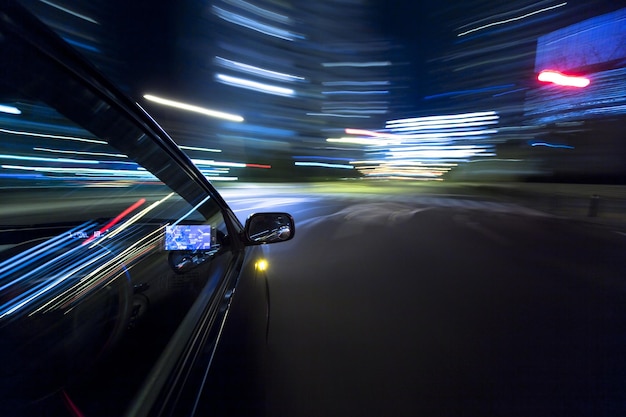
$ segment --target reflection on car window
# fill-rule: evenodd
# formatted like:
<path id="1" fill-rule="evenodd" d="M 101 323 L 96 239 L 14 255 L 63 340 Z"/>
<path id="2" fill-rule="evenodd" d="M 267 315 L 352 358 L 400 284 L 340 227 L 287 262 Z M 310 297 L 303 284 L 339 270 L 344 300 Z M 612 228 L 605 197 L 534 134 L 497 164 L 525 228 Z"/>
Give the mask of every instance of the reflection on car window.
<path id="1" fill-rule="evenodd" d="M 220 208 L 208 192 L 193 201 L 170 188 L 126 153 L 108 143 L 122 142 L 120 138 L 99 136 L 72 120 L 69 105 L 60 112 L 32 95 L 24 95 L 4 78 L 0 87 L 0 195 L 3 203 L 0 207 L 0 351 L 4 364 L 0 373 L 0 410 L 11 410 L 17 415 L 40 415 L 45 408 L 47 415 L 68 415 L 68 404 L 74 404 L 88 415 L 121 415 L 193 302 L 211 278 L 213 270 L 230 260 L 227 228 Z M 115 126 L 108 126 L 101 131 L 116 132 Z M 126 129 L 124 134 L 141 136 Z"/>

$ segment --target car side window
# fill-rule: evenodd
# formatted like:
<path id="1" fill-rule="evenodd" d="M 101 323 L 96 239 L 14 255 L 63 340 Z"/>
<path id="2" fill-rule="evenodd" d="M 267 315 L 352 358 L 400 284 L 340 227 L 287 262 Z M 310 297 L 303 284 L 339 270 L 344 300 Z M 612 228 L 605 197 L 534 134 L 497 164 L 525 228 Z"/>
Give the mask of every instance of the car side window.
<path id="1" fill-rule="evenodd" d="M 211 193 L 190 182 L 174 181 L 175 188 L 162 181 L 179 168 L 169 162 L 148 167 L 142 161 L 154 162 L 164 153 L 133 124 L 100 102 L 100 108 L 88 100 L 81 109 L 81 96 L 59 97 L 60 86 L 47 81 L 48 72 L 41 70 L 38 79 L 30 78 L 24 87 L 9 75 L 0 78 L 0 281 L 0 353 L 5 361 L 0 370 L 0 408 L 22 416 L 37 415 L 41 408 L 54 411 L 55 399 L 70 386 L 73 394 L 82 400 L 86 415 L 121 415 L 199 294 L 211 290 L 210 282 L 233 259 L 227 225 L 221 208 Z M 116 397 L 116 401 L 101 405 L 102 399 Z M 125 149 L 127 138 L 137 139 Z M 38 66 L 35 60 L 28 63 L 29 68 Z M 72 118 L 74 108 L 80 116 Z"/>

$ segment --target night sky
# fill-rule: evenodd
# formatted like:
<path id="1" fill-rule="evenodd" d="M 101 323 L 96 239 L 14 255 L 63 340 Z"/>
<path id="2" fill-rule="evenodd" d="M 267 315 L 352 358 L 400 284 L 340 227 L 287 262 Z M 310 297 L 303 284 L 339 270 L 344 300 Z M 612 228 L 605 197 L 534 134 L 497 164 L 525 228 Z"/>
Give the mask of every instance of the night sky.
<path id="1" fill-rule="evenodd" d="M 438 92 L 437 88 L 429 80 L 429 74 L 435 64 L 431 61 L 438 56 L 455 41 L 455 37 L 451 21 L 447 20 L 449 15 L 461 9 L 458 1 L 447 0 L 437 1 L 394 1 L 390 8 L 390 2 L 377 0 L 375 4 L 375 18 L 374 22 L 384 36 L 388 36 L 398 42 L 405 48 L 406 58 L 410 63 L 410 86 L 417 96 L 426 96 Z"/>

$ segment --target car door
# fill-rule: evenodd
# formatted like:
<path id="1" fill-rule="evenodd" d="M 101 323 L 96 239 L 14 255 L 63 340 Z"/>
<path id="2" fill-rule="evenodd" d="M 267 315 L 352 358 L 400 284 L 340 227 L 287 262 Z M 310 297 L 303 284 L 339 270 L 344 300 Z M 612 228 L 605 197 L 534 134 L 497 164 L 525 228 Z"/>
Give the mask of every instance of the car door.
<path id="1" fill-rule="evenodd" d="M 187 415 L 214 410 L 231 413 L 228 399 L 240 394 L 252 407 L 262 407 L 261 387 L 254 382 L 241 391 L 240 380 L 258 381 L 269 315 L 269 288 L 262 268 L 255 267 L 264 250 L 259 245 L 293 237 L 293 220 L 284 214 L 270 216 L 281 232 L 268 231 L 264 238 L 252 240 L 216 190 L 152 118 L 101 75 L 75 51 L 16 2 L 4 0 L 0 4 L 0 154 L 0 350 L 4 364 L 0 370 L 0 411 L 7 415 L 105 416 L 118 415 Z"/>

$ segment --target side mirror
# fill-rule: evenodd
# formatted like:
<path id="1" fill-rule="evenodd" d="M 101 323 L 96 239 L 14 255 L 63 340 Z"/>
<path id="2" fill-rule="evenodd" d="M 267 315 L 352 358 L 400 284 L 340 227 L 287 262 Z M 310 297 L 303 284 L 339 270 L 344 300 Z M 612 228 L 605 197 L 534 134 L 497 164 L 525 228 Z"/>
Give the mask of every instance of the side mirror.
<path id="1" fill-rule="evenodd" d="M 246 221 L 244 232 L 247 245 L 256 245 L 286 241 L 292 239 L 295 234 L 295 224 L 292 216 L 287 213 L 277 212 L 269 213 L 256 213 L 251 215 Z"/>

